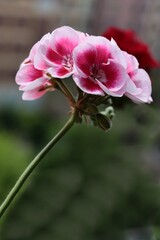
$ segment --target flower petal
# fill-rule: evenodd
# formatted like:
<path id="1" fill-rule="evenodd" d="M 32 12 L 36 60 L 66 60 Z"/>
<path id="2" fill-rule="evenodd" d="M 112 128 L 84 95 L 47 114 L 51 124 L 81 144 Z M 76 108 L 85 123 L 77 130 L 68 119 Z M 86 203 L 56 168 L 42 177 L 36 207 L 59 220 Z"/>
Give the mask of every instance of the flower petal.
<path id="1" fill-rule="evenodd" d="M 38 79 L 37 79 L 34 81 L 30 82 L 23 86 L 23 84 L 20 89 L 21 90 L 25 91 L 29 91 L 42 87 L 48 80 L 48 78 L 42 77 Z"/>
<path id="2" fill-rule="evenodd" d="M 99 36 L 90 36 L 86 38 L 86 41 L 91 44 L 95 47 L 97 53 L 96 55 L 96 59 L 95 64 L 107 63 L 109 59 L 115 57 L 114 53 L 113 55 L 114 49 L 114 48 L 111 43 L 110 41 L 103 37 Z M 116 55 L 116 58 L 114 60 L 116 61 L 117 57 Z M 119 60 L 119 59 L 117 60 L 118 62 Z M 121 51 L 120 48 L 119 50 Z"/>
<path id="3" fill-rule="evenodd" d="M 86 77 L 86 78 L 78 76 L 77 77 L 74 73 L 73 78 L 73 79 L 78 87 L 85 92 L 89 94 L 102 95 L 103 97 L 104 93 L 103 90 L 100 88 L 96 81 L 95 82 L 92 80 Z"/>
<path id="4" fill-rule="evenodd" d="M 123 53 L 127 63 L 127 68 L 126 68 L 128 73 L 129 73 L 137 69 L 138 69 L 139 65 L 139 64 L 137 60 L 133 55 L 129 54 L 128 53 L 123 51 Z"/>
<path id="5" fill-rule="evenodd" d="M 126 92 L 131 94 L 134 95 L 140 94 L 142 91 L 142 89 L 136 86 L 132 79 L 129 77 L 127 81 L 127 83 Z"/>
<path id="6" fill-rule="evenodd" d="M 111 50 L 111 54 L 112 58 L 120 64 L 125 68 L 126 68 L 127 64 L 126 60 L 123 53 L 113 38 L 111 40 L 112 47 Z"/>
<path id="7" fill-rule="evenodd" d="M 40 45 L 44 43 L 46 40 L 47 42 L 47 38 L 49 41 L 50 35 L 50 33 L 45 34 L 37 43 L 33 44 L 35 45 L 31 48 L 29 55 L 28 59 L 29 58 L 32 62 L 34 61 L 34 57 L 37 52 L 38 49 Z"/>
<path id="8" fill-rule="evenodd" d="M 128 80 L 128 75 L 122 65 L 118 64 L 111 60 L 109 64 L 104 64 L 102 65 L 102 69 L 104 73 L 103 79 L 100 79 L 100 80 L 105 87 L 110 91 L 115 93 L 117 92 L 124 87 L 124 84 L 126 87 L 127 78 Z M 123 95 L 125 91 L 122 91 L 124 92 L 119 95 Z"/>
<path id="9" fill-rule="evenodd" d="M 34 100 L 39 98 L 45 94 L 46 93 L 45 89 L 44 91 L 38 91 L 38 88 L 37 90 L 27 91 L 23 93 L 22 98 L 24 100 Z"/>
<path id="10" fill-rule="evenodd" d="M 151 81 L 149 76 L 146 71 L 142 69 L 138 69 L 138 70 L 132 73 L 132 80 L 137 88 L 142 90 L 141 91 L 141 92 L 137 94 L 129 92 L 126 92 L 125 95 L 127 96 L 135 102 L 138 103 L 150 103 L 152 102 L 151 91 L 152 93 Z"/>
<path id="11" fill-rule="evenodd" d="M 95 46 L 87 42 L 82 42 L 84 43 L 80 44 L 74 49 L 73 54 L 73 60 L 77 69 L 80 70 L 80 73 L 85 76 L 86 75 L 90 75 L 90 67 L 94 64 L 95 64 L 97 52 Z"/>
<path id="12" fill-rule="evenodd" d="M 61 66 L 55 66 L 51 68 L 50 67 L 47 71 L 52 77 L 57 78 L 62 78 L 60 79 L 65 78 L 66 78 L 72 75 L 73 71 L 71 71 L 68 69 L 60 65 Z"/>
<path id="13" fill-rule="evenodd" d="M 97 82 L 100 88 L 107 94 L 111 96 L 118 97 L 124 96 L 123 95 L 125 91 L 125 87 L 126 89 L 125 85 L 119 90 L 116 92 L 111 91 L 101 82 L 97 80 Z"/>
<path id="14" fill-rule="evenodd" d="M 28 64 L 23 64 L 18 71 L 16 75 L 16 83 L 19 84 L 23 84 L 34 81 L 34 80 L 39 78 L 43 76 L 43 72 L 39 70 L 35 69 L 34 65 L 32 64 L 34 63 L 26 63 Z"/>
<path id="15" fill-rule="evenodd" d="M 80 40 L 80 35 L 79 37 L 78 31 L 76 31 L 72 28 L 67 26 L 63 26 L 63 27 L 58 28 L 52 32 L 51 36 L 50 43 L 51 48 L 62 56 L 64 56 L 72 53 L 73 49 L 77 46 Z"/>

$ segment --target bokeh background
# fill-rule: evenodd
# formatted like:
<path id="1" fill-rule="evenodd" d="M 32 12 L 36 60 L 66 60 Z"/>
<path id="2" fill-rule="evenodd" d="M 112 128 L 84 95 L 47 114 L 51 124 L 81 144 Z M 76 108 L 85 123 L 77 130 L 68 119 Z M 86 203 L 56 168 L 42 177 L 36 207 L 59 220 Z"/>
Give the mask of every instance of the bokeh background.
<path id="1" fill-rule="evenodd" d="M 7 240 L 107 240 L 160 240 L 160 124 L 160 111 L 159 107 L 160 99 L 160 68 L 148 69 L 153 85 L 153 105 L 136 105 L 130 101 L 113 100 L 116 114 L 112 129 L 107 133 L 90 126 L 76 125 L 45 159 L 27 182 L 7 213 L 1 221 L 0 226 L 0 240 Z M 100 35 L 112 26 L 124 29 L 134 30 L 138 37 L 145 42 L 156 60 L 160 62 L 160 14 L 160 0 L 151 0 L 71 0 L 0 0 L 0 201 L 2 202 L 4 198 L 22 172 L 34 156 L 61 127 L 68 117 L 69 108 L 64 97 L 57 93 L 49 93 L 39 100 L 31 102 L 25 102 L 21 100 L 21 95 L 15 82 L 15 75 L 21 62 L 27 56 L 31 46 L 45 34 L 62 25 L 67 25 L 88 33 Z"/>

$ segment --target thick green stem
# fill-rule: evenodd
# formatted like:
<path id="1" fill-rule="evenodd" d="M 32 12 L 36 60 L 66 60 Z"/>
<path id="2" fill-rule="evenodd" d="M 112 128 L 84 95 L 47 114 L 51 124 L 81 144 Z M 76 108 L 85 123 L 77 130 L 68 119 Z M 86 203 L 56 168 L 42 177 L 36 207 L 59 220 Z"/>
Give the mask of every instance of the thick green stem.
<path id="1" fill-rule="evenodd" d="M 14 186 L 11 190 L 6 198 L 0 207 L 0 218 L 1 218 L 16 196 L 19 191 L 30 175 L 36 167 L 47 154 L 55 145 L 69 130 L 72 127 L 76 120 L 76 112 L 73 112 L 71 116 L 67 122 L 63 127 L 53 138 L 38 154 L 32 161 L 22 174 Z"/>
<path id="2" fill-rule="evenodd" d="M 67 95 L 69 98 L 71 102 L 71 103 L 75 104 L 76 102 L 71 91 L 69 89 L 65 84 L 63 81 L 61 84 L 64 90 L 67 94 Z"/>
<path id="3" fill-rule="evenodd" d="M 76 103 L 75 99 L 72 93 L 69 88 L 65 85 L 64 81 L 63 81 L 60 79 L 53 79 L 53 81 L 55 81 L 58 85 L 61 90 L 64 94 L 69 100 L 72 106 L 73 104 L 73 107 Z"/>

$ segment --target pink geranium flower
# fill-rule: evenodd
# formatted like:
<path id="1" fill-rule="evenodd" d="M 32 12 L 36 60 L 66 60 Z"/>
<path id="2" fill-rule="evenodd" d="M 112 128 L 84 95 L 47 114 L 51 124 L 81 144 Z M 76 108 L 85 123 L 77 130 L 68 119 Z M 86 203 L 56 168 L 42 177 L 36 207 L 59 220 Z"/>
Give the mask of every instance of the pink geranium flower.
<path id="1" fill-rule="evenodd" d="M 28 57 L 23 61 L 16 75 L 16 83 L 21 86 L 20 87 L 19 89 L 23 91 L 24 91 L 22 98 L 25 100 L 31 100 L 39 98 L 43 95 L 44 95 L 48 87 L 48 86 L 52 85 L 49 82 L 49 78 L 46 71 L 43 71 L 35 68 L 34 61 L 35 56 L 38 50 L 38 49 L 44 41 L 48 41 L 50 34 L 46 34 L 43 38 L 34 45 L 31 50 Z"/>
<path id="2" fill-rule="evenodd" d="M 125 69 L 126 67 L 126 63 L 125 58 L 122 52 L 118 46 L 103 37 L 88 36 L 87 39 L 76 47 L 73 54 L 73 59 L 75 64 L 73 78 L 75 82 L 78 86 L 81 89 L 85 92 L 91 94 L 101 95 L 108 94 L 114 96 L 120 97 L 125 93 L 126 89 L 128 76 Z"/>
<path id="3" fill-rule="evenodd" d="M 67 26 L 63 26 L 63 27 L 58 28 L 52 32 L 49 41 L 44 41 L 44 44 L 42 44 L 36 54 L 34 63 L 37 69 L 42 70 L 49 69 L 49 73 L 54 77 L 59 78 L 65 78 L 70 76 L 73 72 L 73 61 L 72 54 L 74 49 L 79 43 L 85 39 L 85 34 L 81 32 L 77 31 L 72 28 Z"/>
<path id="4" fill-rule="evenodd" d="M 75 30 L 71 27 L 63 26 L 46 35 L 32 47 L 28 57 L 21 64 L 16 76 L 16 83 L 21 86 L 18 88 L 24 92 L 22 98 L 25 100 L 31 100 L 36 99 L 45 94 L 47 90 L 55 90 L 53 80 L 53 78 L 58 78 L 62 79 L 71 76 L 73 73 L 73 79 L 79 88 L 86 93 L 104 96 L 106 94 L 117 97 L 123 96 L 124 94 L 136 102 L 145 102 L 149 103 L 152 101 L 151 94 L 151 84 L 150 79 L 145 70 L 139 68 L 139 64 L 136 58 L 126 52 L 122 51 L 113 39 L 109 40 L 101 36 L 91 36 Z"/>

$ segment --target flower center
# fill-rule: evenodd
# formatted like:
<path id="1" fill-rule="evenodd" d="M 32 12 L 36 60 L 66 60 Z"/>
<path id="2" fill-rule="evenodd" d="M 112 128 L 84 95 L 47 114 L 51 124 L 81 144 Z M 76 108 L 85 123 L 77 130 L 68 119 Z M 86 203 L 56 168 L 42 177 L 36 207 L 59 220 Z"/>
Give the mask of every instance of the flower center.
<path id="1" fill-rule="evenodd" d="M 71 54 L 68 54 L 63 57 L 62 65 L 67 69 L 71 71 L 73 67 L 73 60 Z"/>
<path id="2" fill-rule="evenodd" d="M 104 73 L 100 66 L 101 65 L 93 64 L 90 69 L 90 79 L 95 80 L 93 81 L 100 80 L 101 80 L 102 76 L 103 78 Z"/>

